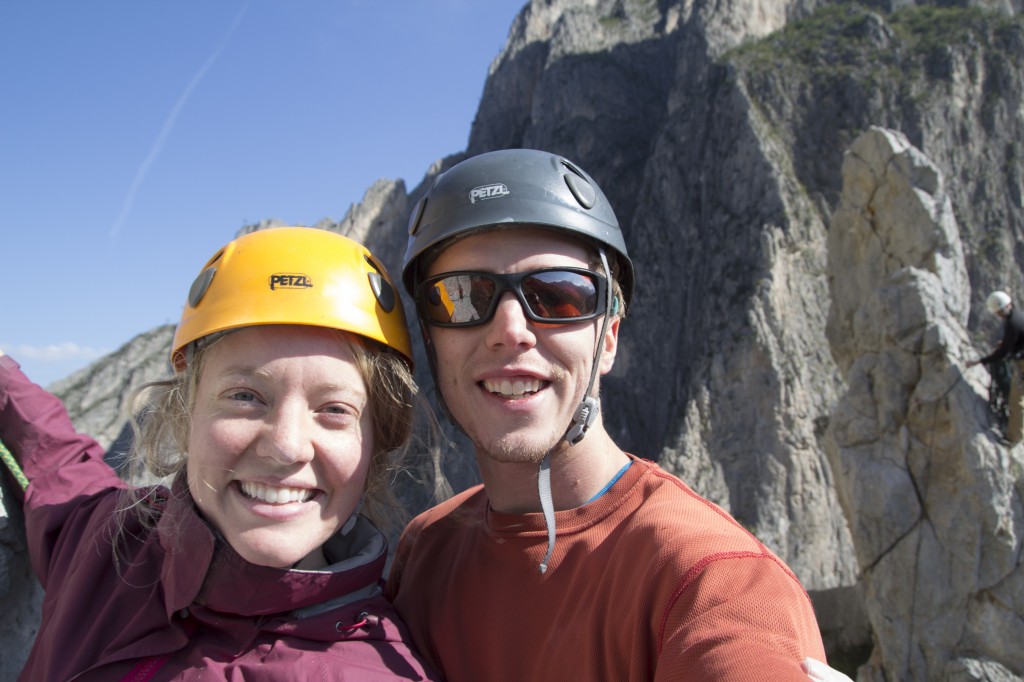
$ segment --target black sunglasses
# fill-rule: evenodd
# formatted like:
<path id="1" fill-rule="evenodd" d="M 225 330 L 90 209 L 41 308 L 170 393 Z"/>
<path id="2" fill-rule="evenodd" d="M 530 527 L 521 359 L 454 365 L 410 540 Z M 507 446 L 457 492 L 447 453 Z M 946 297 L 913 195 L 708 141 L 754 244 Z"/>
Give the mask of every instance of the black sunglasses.
<path id="1" fill-rule="evenodd" d="M 512 291 L 518 299 L 527 318 L 535 322 L 554 324 L 573 323 L 592 319 L 605 312 L 607 279 L 602 275 L 588 269 L 563 267 L 541 269 L 518 273 L 506 274 L 472 271 L 448 272 L 426 280 L 417 287 L 416 302 L 420 317 L 430 325 L 442 327 L 458 327 L 479 325 L 488 322 L 492 317 L 503 292 Z"/>

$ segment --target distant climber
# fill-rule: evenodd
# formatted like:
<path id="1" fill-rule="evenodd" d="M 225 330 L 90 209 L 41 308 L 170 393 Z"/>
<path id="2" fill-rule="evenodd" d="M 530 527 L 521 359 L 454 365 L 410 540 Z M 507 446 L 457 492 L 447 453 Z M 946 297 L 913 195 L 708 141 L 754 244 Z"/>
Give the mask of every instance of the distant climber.
<path id="1" fill-rule="evenodd" d="M 968 368 L 980 364 L 989 364 L 994 383 L 999 379 L 999 365 L 1006 360 L 1010 365 L 1009 397 L 1007 401 L 1008 412 L 1004 435 L 1009 444 L 1019 443 L 1024 437 L 1024 364 L 1024 314 L 1016 310 L 1009 295 L 1002 291 L 994 291 L 987 297 L 986 306 L 991 313 L 1004 321 L 1002 339 L 991 353 L 981 358 L 966 362 Z"/>

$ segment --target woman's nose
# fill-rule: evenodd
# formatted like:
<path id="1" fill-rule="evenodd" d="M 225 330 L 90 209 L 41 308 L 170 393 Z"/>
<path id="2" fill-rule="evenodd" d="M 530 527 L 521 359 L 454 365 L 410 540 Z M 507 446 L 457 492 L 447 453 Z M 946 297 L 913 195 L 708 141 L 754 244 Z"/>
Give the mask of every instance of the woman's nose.
<path id="1" fill-rule="evenodd" d="M 313 444 L 308 432 L 308 426 L 300 410 L 286 407 L 279 407 L 270 414 L 257 449 L 259 455 L 273 459 L 282 464 L 311 461 L 313 455 Z"/>

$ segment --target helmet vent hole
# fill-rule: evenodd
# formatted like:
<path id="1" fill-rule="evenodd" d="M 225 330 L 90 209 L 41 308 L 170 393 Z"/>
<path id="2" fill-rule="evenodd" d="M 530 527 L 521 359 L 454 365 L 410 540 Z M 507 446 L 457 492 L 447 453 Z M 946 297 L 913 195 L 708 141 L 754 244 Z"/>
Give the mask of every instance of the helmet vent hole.
<path id="1" fill-rule="evenodd" d="M 586 209 L 590 209 L 594 207 L 597 199 L 597 195 L 595 190 L 592 185 L 580 176 L 573 173 L 565 173 L 564 179 L 570 191 L 579 204 Z"/>
<path id="2" fill-rule="evenodd" d="M 188 296 L 188 304 L 195 309 L 204 297 L 208 290 L 216 273 L 216 267 L 208 267 L 196 278 L 190 288 Z"/>
<path id="3" fill-rule="evenodd" d="M 427 201 L 427 197 L 423 196 L 418 200 L 411 213 L 408 228 L 409 234 L 413 236 L 418 232 L 420 222 L 426 206 Z"/>
<path id="4" fill-rule="evenodd" d="M 370 286 L 378 303 L 384 311 L 389 313 L 394 309 L 396 301 L 395 293 L 393 288 L 378 272 L 371 272 L 367 274 Z"/>

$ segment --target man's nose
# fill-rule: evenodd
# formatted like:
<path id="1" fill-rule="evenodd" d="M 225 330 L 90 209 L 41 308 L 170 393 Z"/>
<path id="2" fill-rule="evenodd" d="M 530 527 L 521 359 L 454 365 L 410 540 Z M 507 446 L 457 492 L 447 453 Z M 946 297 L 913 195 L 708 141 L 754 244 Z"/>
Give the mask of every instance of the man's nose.
<path id="1" fill-rule="evenodd" d="M 488 323 L 487 340 L 488 345 L 514 347 L 535 345 L 536 337 L 520 301 L 512 291 L 505 291 L 498 302 L 492 320 Z"/>

